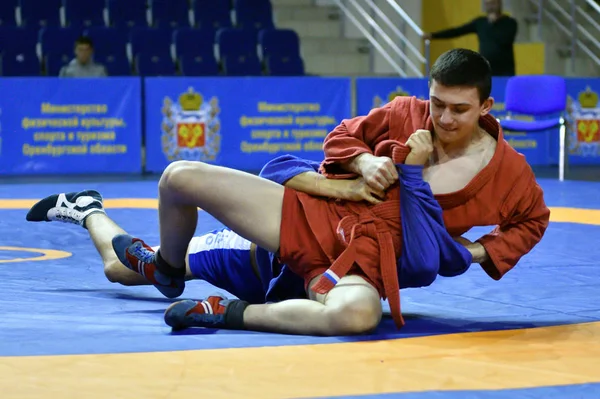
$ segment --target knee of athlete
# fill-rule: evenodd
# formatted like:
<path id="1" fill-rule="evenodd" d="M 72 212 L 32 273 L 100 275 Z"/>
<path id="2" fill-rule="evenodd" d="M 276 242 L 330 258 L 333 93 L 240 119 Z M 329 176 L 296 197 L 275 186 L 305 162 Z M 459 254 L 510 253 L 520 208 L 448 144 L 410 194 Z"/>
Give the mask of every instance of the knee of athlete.
<path id="1" fill-rule="evenodd" d="M 165 190 L 170 194 L 179 192 L 189 185 L 190 175 L 193 175 L 196 180 L 200 171 L 201 174 L 202 168 L 206 165 L 200 162 L 184 161 L 176 161 L 169 164 L 162 174 L 159 183 L 159 189 L 163 195 Z"/>
<path id="2" fill-rule="evenodd" d="M 361 301 L 351 302 L 338 306 L 329 309 L 331 326 L 333 335 L 351 335 L 366 334 L 371 332 L 376 329 L 380 322 L 382 315 L 381 300 L 365 300 Z"/>

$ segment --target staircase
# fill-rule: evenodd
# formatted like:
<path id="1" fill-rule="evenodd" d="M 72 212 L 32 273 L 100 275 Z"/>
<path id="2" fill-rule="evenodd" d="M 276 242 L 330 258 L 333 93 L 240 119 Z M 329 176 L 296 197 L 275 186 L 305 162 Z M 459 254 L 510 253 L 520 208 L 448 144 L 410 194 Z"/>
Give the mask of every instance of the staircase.
<path id="1" fill-rule="evenodd" d="M 540 0 L 523 0 L 518 2 L 513 1 L 512 5 L 519 8 L 513 11 L 515 15 L 522 15 L 520 25 L 528 36 L 533 40 L 543 41 L 545 45 L 545 73 L 569 76 L 600 76 L 600 4 L 594 0 L 544 0 L 540 9 Z"/>
<path id="2" fill-rule="evenodd" d="M 371 70 L 371 51 L 367 39 L 360 39 L 346 38 L 344 34 L 344 20 L 339 9 L 334 6 L 324 6 L 316 5 L 314 0 L 272 0 L 275 23 L 278 28 L 295 30 L 300 38 L 301 50 L 305 65 L 306 73 L 310 75 L 335 76 L 369 75 Z"/>
<path id="3" fill-rule="evenodd" d="M 307 74 L 325 76 L 388 75 L 399 76 L 423 76 L 421 69 L 429 65 L 428 46 L 426 42 L 426 54 L 421 54 L 419 34 L 420 29 L 403 8 L 412 6 L 406 2 L 401 8 L 397 2 L 388 0 L 272 0 L 275 22 L 278 27 L 292 29 L 300 35 L 302 53 Z M 600 0 L 514 0 L 506 2 L 505 7 L 519 22 L 518 43 L 544 42 L 544 73 L 568 76 L 600 76 Z M 522 52 L 527 58 L 529 53 Z"/>

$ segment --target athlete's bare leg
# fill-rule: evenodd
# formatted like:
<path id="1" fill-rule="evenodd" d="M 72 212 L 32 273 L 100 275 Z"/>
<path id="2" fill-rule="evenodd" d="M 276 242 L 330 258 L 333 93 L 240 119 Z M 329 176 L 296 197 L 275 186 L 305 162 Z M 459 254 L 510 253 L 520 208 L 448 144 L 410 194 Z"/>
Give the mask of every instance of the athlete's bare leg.
<path id="1" fill-rule="evenodd" d="M 183 267 L 187 247 L 196 229 L 197 221 L 197 207 L 201 208 L 238 234 L 271 252 L 276 252 L 279 248 L 279 235 L 284 188 L 276 183 L 243 172 L 197 162 L 180 161 L 170 164 L 164 172 L 159 183 L 159 211 L 161 255 L 166 262 L 174 267 Z"/>
<path id="2" fill-rule="evenodd" d="M 152 285 L 149 281 L 141 275 L 128 268 L 120 262 L 112 246 L 112 238 L 117 235 L 127 233 L 104 213 L 95 213 L 90 215 L 86 219 L 86 226 L 90 236 L 95 246 L 103 261 L 105 275 L 110 282 L 117 283 L 127 286 Z M 191 275 L 186 261 L 186 275 L 187 279 L 191 279 Z"/>
<path id="3" fill-rule="evenodd" d="M 152 256 L 147 249 L 143 249 L 135 238 L 123 236 L 113 241 L 113 246 L 122 260 L 133 269 L 138 262 L 165 270 L 165 263 L 172 268 L 181 268 L 184 264 L 186 249 L 196 229 L 198 207 L 204 210 L 241 236 L 272 252 L 278 251 L 279 247 L 284 187 L 277 184 L 243 172 L 197 162 L 179 161 L 169 165 L 161 178 L 159 185 L 159 214 L 161 242 L 159 255 Z M 237 302 L 235 311 L 227 304 L 215 303 L 210 315 L 236 321 L 230 322 L 238 326 L 243 318 L 243 328 L 255 330 L 317 335 L 341 335 L 369 332 L 377 325 L 381 316 L 381 303 L 375 289 L 358 276 L 347 276 L 328 295 L 314 300 L 300 300 L 286 301 L 276 304 L 257 305 L 246 307 Z M 159 262 L 163 263 L 161 267 L 155 266 Z"/>
<path id="4" fill-rule="evenodd" d="M 101 257 L 104 265 L 104 273 L 109 281 L 130 286 L 151 284 L 144 277 L 121 264 L 112 247 L 112 238 L 119 234 L 125 234 L 125 231 L 114 222 L 104 213 L 96 213 L 87 217 L 86 222 L 86 226 L 93 243 Z"/>
<path id="5" fill-rule="evenodd" d="M 244 312 L 244 324 L 247 329 L 252 330 L 274 332 L 288 334 L 319 335 L 347 335 L 367 333 L 375 329 L 380 322 L 382 313 L 381 301 L 377 290 L 360 276 L 349 275 L 342 278 L 327 295 L 317 294 L 309 290 L 312 301 L 302 300 L 290 300 L 268 305 L 249 305 Z M 314 285 L 319 277 L 314 279 L 309 286 Z"/>

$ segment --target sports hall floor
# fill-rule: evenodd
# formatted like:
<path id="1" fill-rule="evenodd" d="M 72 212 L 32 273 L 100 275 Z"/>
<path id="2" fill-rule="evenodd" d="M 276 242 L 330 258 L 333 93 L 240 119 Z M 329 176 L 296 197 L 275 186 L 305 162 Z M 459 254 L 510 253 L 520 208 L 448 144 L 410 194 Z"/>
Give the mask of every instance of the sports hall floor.
<path id="1" fill-rule="evenodd" d="M 158 243 L 156 180 L 111 182 L 104 181 L 27 183 L 5 182 L 0 188 L 0 399 L 84 398 L 89 399 L 219 398 L 392 398 L 409 399 L 534 398 L 555 399 L 600 398 L 600 182 L 559 181 L 553 177 L 541 179 L 553 220 L 542 242 L 499 283 L 489 279 L 477 266 L 456 279 L 439 278 L 431 287 L 401 292 L 407 325 L 399 332 L 386 316 L 375 335 L 364 337 L 315 338 L 261 333 L 199 330 L 173 334 L 163 322 L 163 311 L 170 303 L 152 287 L 125 287 L 109 283 L 103 275 L 100 259 L 84 229 L 74 225 L 24 222 L 27 209 L 36 199 L 55 192 L 96 188 L 104 195 L 109 215 L 131 233 L 145 237 L 151 244 Z M 215 291 L 204 282 L 190 282 L 183 297 L 198 298 Z M 198 233 L 217 227 L 219 223 L 202 213 Z M 467 235 L 471 239 L 488 230 L 479 228 Z"/>

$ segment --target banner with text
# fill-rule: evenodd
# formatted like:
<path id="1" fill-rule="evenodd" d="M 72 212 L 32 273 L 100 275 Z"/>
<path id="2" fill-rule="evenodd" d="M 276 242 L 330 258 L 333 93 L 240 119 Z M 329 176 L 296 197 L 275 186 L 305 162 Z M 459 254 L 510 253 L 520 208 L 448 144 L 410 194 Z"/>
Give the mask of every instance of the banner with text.
<path id="1" fill-rule="evenodd" d="M 139 173 L 142 169 L 141 158 L 141 81 L 137 78 L 83 79 L 45 78 L 20 78 L 0 79 L 0 92 L 4 93 L 0 98 L 0 173 L 9 175 Z"/>
<path id="2" fill-rule="evenodd" d="M 323 159 L 322 143 L 325 136 L 343 119 L 351 116 L 351 80 L 347 78 L 279 78 L 275 77 L 255 78 L 146 78 L 145 83 L 146 141 L 146 171 L 161 173 L 170 162 L 178 160 L 195 160 L 248 171 L 257 171 L 268 161 L 279 155 L 288 153 L 311 160 L 319 161 Z"/>
<path id="3" fill-rule="evenodd" d="M 398 96 L 413 96 L 425 100 L 429 98 L 429 91 L 427 79 L 421 78 L 389 78 L 367 77 L 360 77 L 355 79 L 356 87 L 357 115 L 365 115 L 369 113 L 371 109 L 379 107 L 391 101 Z"/>
<path id="4" fill-rule="evenodd" d="M 568 101 L 567 120 L 568 124 L 569 160 L 570 164 L 600 164 L 600 104 L 597 97 L 600 92 L 600 79 L 594 78 L 568 78 Z M 357 114 L 366 115 L 371 109 L 382 105 L 390 101 L 397 96 L 414 96 L 424 99 L 428 98 L 428 91 L 427 79 L 423 78 L 356 78 L 357 104 Z M 518 151 L 526 156 L 529 163 L 533 165 L 558 164 L 558 129 L 531 134 L 523 133 L 505 133 L 505 139 Z M 492 94 L 495 100 L 495 105 L 492 113 L 497 117 L 502 117 L 506 115 L 504 99 L 507 78 L 494 78 Z"/>

